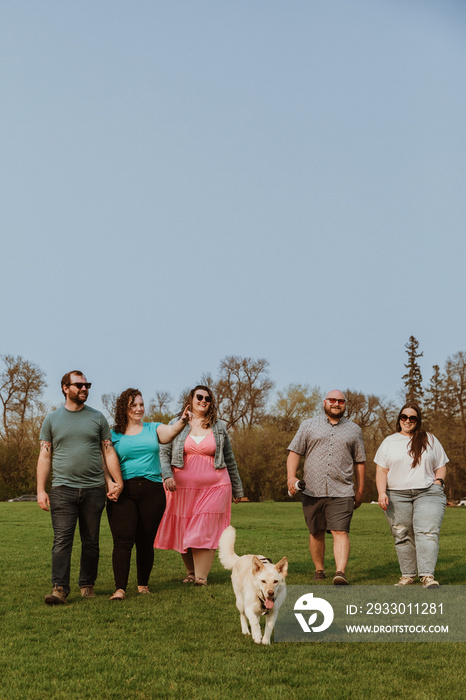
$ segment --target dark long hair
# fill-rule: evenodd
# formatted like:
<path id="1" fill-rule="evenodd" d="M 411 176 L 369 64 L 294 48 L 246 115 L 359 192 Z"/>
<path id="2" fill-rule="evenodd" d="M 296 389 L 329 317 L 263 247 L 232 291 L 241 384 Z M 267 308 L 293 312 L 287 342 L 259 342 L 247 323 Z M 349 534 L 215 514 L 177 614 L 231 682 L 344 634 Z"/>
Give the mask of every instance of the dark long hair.
<path id="1" fill-rule="evenodd" d="M 426 431 L 422 429 L 422 415 L 420 407 L 414 402 L 409 401 L 404 404 L 399 413 L 396 424 L 396 431 L 401 432 L 401 425 L 400 418 L 405 409 L 408 408 L 415 410 L 417 414 L 417 422 L 410 441 L 408 453 L 413 459 L 412 468 L 415 468 L 420 462 L 422 454 L 427 448 L 429 441 L 429 435 Z"/>
<path id="2" fill-rule="evenodd" d="M 132 388 L 128 388 L 120 394 L 116 401 L 115 408 L 115 420 L 113 430 L 117 433 L 124 434 L 128 424 L 128 418 L 127 411 L 134 403 L 136 396 L 142 396 L 141 392 L 137 389 Z"/>
<path id="3" fill-rule="evenodd" d="M 205 391 L 210 395 L 211 399 L 208 409 L 205 415 L 202 427 L 206 429 L 212 426 L 217 420 L 217 409 L 216 405 L 215 398 L 211 389 L 204 385 L 196 385 L 196 387 L 190 391 L 186 401 L 183 407 L 182 413 L 187 406 L 191 412 L 192 410 L 192 405 L 194 396 L 197 390 L 201 390 Z"/>

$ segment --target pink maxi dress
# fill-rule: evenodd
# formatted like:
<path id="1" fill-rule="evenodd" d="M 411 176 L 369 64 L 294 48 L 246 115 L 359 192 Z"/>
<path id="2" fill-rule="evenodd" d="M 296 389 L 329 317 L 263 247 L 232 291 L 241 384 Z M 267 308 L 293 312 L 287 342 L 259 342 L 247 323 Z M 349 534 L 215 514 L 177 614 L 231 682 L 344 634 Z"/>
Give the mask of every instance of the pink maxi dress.
<path id="1" fill-rule="evenodd" d="M 210 432 L 198 445 L 188 434 L 184 447 L 184 469 L 173 468 L 173 474 L 176 484 L 176 492 L 166 491 L 167 502 L 165 511 L 155 539 L 154 546 L 159 549 L 172 549 L 185 554 L 189 548 L 204 549 L 216 549 L 223 530 L 230 524 L 232 492 L 231 483 L 227 468 L 215 469 L 214 460 L 216 445 L 214 433 Z"/>

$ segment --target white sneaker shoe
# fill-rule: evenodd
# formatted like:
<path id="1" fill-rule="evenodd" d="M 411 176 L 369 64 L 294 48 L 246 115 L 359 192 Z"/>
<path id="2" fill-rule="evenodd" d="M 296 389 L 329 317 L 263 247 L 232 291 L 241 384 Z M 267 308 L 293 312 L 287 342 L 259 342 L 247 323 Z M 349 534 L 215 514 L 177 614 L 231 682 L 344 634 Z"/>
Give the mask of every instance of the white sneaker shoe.
<path id="1" fill-rule="evenodd" d="M 416 579 L 414 577 L 406 576 L 401 576 L 400 581 L 393 585 L 398 586 L 402 586 L 414 584 Z"/>
<path id="2" fill-rule="evenodd" d="M 435 580 L 433 576 L 429 575 L 427 576 L 421 577 L 421 581 L 423 588 L 429 589 L 432 588 L 436 588 L 440 586 L 440 584 Z"/>

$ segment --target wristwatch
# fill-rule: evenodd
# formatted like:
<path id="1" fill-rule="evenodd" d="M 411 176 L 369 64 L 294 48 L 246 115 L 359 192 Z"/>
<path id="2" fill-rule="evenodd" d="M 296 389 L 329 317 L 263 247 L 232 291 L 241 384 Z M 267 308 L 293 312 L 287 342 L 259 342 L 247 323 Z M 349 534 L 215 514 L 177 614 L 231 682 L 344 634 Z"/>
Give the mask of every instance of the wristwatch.
<path id="1" fill-rule="evenodd" d="M 444 480 L 440 478 L 436 478 L 435 480 L 436 482 L 440 482 L 443 488 L 444 486 Z"/>

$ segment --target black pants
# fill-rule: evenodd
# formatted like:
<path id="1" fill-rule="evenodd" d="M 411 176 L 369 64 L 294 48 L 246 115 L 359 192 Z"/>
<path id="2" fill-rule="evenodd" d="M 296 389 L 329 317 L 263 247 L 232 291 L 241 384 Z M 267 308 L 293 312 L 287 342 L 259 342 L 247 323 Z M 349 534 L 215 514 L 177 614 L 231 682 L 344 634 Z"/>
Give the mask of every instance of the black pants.
<path id="1" fill-rule="evenodd" d="M 154 540 L 165 509 L 166 501 L 164 488 L 162 483 L 154 482 L 144 478 L 134 478 L 125 481 L 123 490 L 117 502 L 107 500 L 107 514 L 114 542 L 112 561 L 116 588 L 126 590 L 130 567 L 132 547 L 136 544 L 137 572 L 138 585 L 148 585 L 154 559 Z"/>

